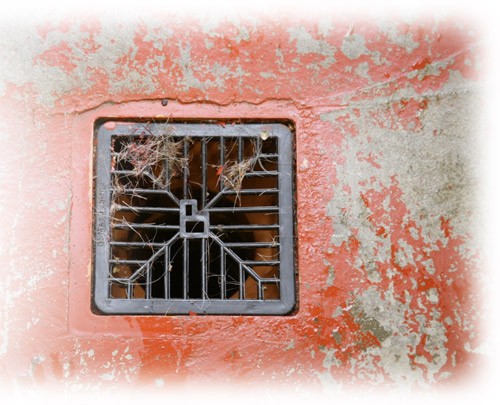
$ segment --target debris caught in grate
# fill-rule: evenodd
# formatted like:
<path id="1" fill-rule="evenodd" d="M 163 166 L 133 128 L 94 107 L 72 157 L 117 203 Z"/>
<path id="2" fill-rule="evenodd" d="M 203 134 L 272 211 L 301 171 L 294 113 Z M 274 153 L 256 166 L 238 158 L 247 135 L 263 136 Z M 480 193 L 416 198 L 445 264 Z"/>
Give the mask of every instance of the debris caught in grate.
<path id="1" fill-rule="evenodd" d="M 96 159 L 94 249 L 94 281 L 93 302 L 100 314 L 287 314 L 295 307 L 295 288 L 292 165 L 292 135 L 287 126 L 279 124 L 154 123 L 108 121 L 97 126 Z"/>

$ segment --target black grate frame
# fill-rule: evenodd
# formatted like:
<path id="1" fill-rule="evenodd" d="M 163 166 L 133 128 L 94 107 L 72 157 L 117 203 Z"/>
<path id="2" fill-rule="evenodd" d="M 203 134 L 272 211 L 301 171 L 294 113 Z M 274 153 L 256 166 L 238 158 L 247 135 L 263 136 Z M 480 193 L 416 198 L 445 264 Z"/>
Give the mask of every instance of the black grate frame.
<path id="1" fill-rule="evenodd" d="M 96 125 L 94 252 L 94 276 L 93 306 L 100 314 L 286 314 L 293 310 L 295 303 L 295 277 L 293 199 L 292 133 L 285 124 L 245 124 L 112 122 Z"/>

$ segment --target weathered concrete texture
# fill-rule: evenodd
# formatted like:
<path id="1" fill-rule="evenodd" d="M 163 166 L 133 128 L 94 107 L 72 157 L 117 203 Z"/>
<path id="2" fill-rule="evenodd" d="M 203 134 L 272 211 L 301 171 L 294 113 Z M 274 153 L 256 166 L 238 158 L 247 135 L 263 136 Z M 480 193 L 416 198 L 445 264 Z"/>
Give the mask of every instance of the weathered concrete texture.
<path id="1" fill-rule="evenodd" d="M 335 390 L 360 384 L 429 387 L 460 378 L 462 370 L 479 366 L 475 349 L 481 342 L 480 257 L 477 239 L 476 185 L 478 181 L 477 133 L 480 103 L 477 38 L 474 27 L 449 21 L 354 21 L 350 19 L 274 20 L 259 17 L 187 20 L 171 14 L 140 22 L 72 19 L 30 25 L 5 22 L 0 29 L 0 97 L 2 108 L 0 138 L 5 146 L 0 165 L 1 184 L 0 207 L 2 236 L 0 240 L 3 268 L 0 320 L 0 378 L 13 387 L 54 382 L 70 389 L 117 389 L 125 382 L 140 382 L 161 388 L 197 381 L 270 382 Z M 97 317 L 90 312 L 92 216 L 92 128 L 94 120 L 102 116 L 235 119 L 292 118 L 296 128 L 297 233 L 299 311 L 290 317 Z"/>

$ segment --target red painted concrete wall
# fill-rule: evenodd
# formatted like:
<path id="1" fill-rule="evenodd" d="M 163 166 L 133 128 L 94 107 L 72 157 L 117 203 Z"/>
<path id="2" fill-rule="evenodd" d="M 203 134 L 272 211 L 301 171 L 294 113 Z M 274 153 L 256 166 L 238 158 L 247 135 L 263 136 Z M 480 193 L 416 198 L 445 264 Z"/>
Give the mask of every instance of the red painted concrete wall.
<path id="1" fill-rule="evenodd" d="M 314 19 L 253 17 L 195 18 L 165 14 L 148 21 L 73 18 L 29 24 L 2 24 L 0 46 L 3 51 L 0 91 L 2 109 L 1 210 L 2 294 L 0 300 L 0 378 L 8 388 L 57 385 L 72 390 L 118 389 L 124 384 L 165 388 L 200 382 L 263 383 L 324 390 L 354 387 L 404 386 L 429 389 L 463 379 L 464 372 L 480 367 L 482 301 L 478 290 L 481 262 L 475 229 L 477 222 L 476 185 L 478 180 L 475 154 L 481 56 L 477 28 L 454 20 L 373 21 L 329 16 Z M 299 310 L 292 317 L 231 316 L 99 317 L 90 312 L 92 217 L 92 142 L 94 121 L 101 117 L 137 117 L 206 118 L 210 119 L 267 118 L 294 120 L 296 132 L 297 237 Z"/>

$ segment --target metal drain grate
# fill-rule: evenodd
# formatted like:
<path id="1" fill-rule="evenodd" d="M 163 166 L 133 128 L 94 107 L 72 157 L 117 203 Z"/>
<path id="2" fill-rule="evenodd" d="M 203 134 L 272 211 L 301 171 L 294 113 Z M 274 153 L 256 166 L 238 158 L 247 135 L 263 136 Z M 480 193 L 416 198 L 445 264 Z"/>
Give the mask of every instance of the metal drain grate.
<path id="1" fill-rule="evenodd" d="M 97 140 L 95 194 L 94 289 L 93 294 L 94 304 L 100 313 L 114 314 L 286 314 L 295 306 L 292 163 L 292 135 L 287 126 L 280 124 L 235 124 L 108 122 L 96 127 Z"/>

